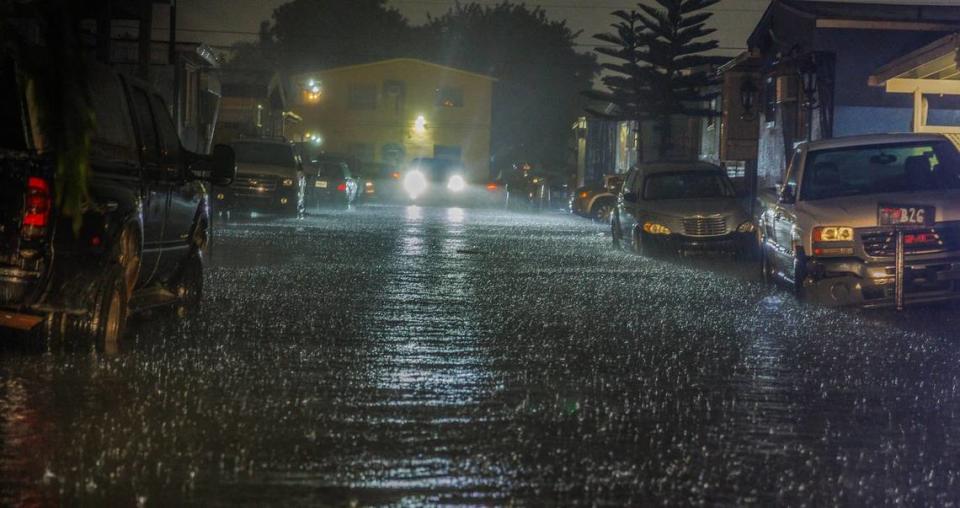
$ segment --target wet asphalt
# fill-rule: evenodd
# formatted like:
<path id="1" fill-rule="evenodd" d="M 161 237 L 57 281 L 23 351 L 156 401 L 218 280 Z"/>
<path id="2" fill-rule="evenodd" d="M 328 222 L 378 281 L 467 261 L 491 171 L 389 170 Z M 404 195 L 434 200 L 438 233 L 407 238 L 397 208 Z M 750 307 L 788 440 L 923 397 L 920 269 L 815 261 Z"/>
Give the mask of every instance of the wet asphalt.
<path id="1" fill-rule="evenodd" d="M 86 351 L 39 354 L 7 343 L 0 350 L 0 505 L 263 506 L 478 504 L 563 505 L 743 505 L 950 506 L 960 500 L 960 319 L 951 305 L 893 312 L 835 309 L 796 301 L 784 290 L 762 286 L 752 265 L 721 258 L 649 259 L 611 250 L 602 227 L 559 213 L 527 215 L 493 210 L 373 206 L 294 219 L 256 218 L 221 224 L 208 259 L 203 307 L 184 321 L 161 312 L 135 319 L 121 353 L 109 357 Z"/>

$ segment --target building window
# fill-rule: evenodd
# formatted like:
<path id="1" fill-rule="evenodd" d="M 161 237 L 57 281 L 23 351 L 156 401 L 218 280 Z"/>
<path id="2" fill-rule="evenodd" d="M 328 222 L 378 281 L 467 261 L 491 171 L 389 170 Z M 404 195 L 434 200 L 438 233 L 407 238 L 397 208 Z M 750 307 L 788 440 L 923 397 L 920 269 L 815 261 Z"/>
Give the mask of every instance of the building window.
<path id="1" fill-rule="evenodd" d="M 349 88 L 349 109 L 356 110 L 369 110 L 376 109 L 377 101 L 377 87 L 373 85 L 351 85 Z"/>
<path id="2" fill-rule="evenodd" d="M 707 106 L 708 109 L 716 113 L 716 115 L 708 116 L 706 120 L 706 126 L 707 130 L 715 130 L 717 122 L 720 112 L 719 102 L 720 103 L 719 97 L 713 97 L 709 102 Z"/>
<path id="3" fill-rule="evenodd" d="M 373 162 L 374 158 L 374 148 L 372 144 L 366 143 L 351 143 L 349 146 L 349 154 L 361 162 Z"/>
<path id="4" fill-rule="evenodd" d="M 438 145 L 434 145 L 434 158 L 455 161 L 460 161 L 462 157 L 462 150 L 460 146 Z"/>
<path id="5" fill-rule="evenodd" d="M 436 105 L 442 107 L 458 108 L 464 106 L 463 89 L 458 87 L 442 87 L 437 90 Z"/>

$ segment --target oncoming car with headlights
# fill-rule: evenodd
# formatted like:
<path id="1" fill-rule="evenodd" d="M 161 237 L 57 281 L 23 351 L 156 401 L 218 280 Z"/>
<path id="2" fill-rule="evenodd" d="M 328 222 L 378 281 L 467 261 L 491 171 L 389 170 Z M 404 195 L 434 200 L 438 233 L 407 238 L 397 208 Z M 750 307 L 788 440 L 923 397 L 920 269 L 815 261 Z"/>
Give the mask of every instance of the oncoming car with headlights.
<path id="1" fill-rule="evenodd" d="M 441 201 L 446 202 L 453 201 L 461 203 L 469 199 L 468 195 L 470 188 L 467 176 L 461 163 L 457 161 L 434 158 L 417 158 L 412 161 L 402 176 L 402 182 L 403 188 L 410 200 L 414 202 L 432 202 Z"/>
<path id="2" fill-rule="evenodd" d="M 738 199 L 733 186 L 726 174 L 720 167 L 702 162 L 665 162 L 646 164 L 632 170 L 627 175 L 611 219 L 611 228 L 614 245 L 619 246 L 626 242 L 637 254 L 658 250 L 689 251 L 719 251 L 745 255 L 753 252 L 755 244 L 754 224 Z"/>

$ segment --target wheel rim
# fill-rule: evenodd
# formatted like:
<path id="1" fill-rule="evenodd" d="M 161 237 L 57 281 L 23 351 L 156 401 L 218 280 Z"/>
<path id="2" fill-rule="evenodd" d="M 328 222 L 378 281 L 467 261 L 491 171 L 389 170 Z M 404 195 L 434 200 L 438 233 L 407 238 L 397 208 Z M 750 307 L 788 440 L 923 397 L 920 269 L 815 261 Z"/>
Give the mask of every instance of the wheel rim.
<path id="1" fill-rule="evenodd" d="M 596 220 L 604 222 L 608 222 L 611 218 L 613 209 L 608 205 L 602 205 L 597 211 L 595 215 Z"/>
<path id="2" fill-rule="evenodd" d="M 129 297 L 135 288 L 139 276 L 141 260 L 138 251 L 139 251 L 134 234 L 128 229 L 123 233 L 123 237 L 121 241 L 121 251 L 119 259 L 119 264 L 123 267 L 124 275 L 124 279 Z"/>
<path id="3" fill-rule="evenodd" d="M 111 294 L 109 301 L 103 329 L 103 339 L 104 351 L 107 353 L 117 353 L 122 327 L 123 314 L 122 307 L 122 297 L 119 290 L 115 289 Z"/>

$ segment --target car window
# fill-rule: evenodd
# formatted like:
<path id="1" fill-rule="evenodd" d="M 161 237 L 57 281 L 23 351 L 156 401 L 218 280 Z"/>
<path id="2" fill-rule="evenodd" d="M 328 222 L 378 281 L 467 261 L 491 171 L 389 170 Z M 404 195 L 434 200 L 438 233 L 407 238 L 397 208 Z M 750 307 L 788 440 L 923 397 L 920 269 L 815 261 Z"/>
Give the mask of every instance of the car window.
<path id="1" fill-rule="evenodd" d="M 347 163 L 335 161 L 321 161 L 317 163 L 318 167 L 318 176 L 330 179 L 338 179 L 345 178 L 348 174 Z"/>
<path id="2" fill-rule="evenodd" d="M 291 146 L 278 143 L 273 143 L 239 142 L 232 145 L 235 153 L 236 161 L 241 163 L 271 165 L 292 168 L 296 168 L 296 159 Z"/>
<path id="3" fill-rule="evenodd" d="M 95 128 L 91 140 L 90 155 L 93 160 L 108 161 L 124 161 L 131 162 L 136 160 L 136 144 L 133 134 L 133 128 L 125 92 L 118 76 L 107 68 L 99 65 L 91 67 L 90 83 L 95 84 L 89 89 L 95 120 Z"/>
<path id="4" fill-rule="evenodd" d="M 734 197 L 734 191 L 728 179 L 722 173 L 703 171 L 688 171 L 684 172 L 668 172 L 651 174 L 645 178 L 643 193 L 643 200 L 697 199 Z"/>
<path id="5" fill-rule="evenodd" d="M 147 93 L 139 88 L 133 88 L 132 95 L 133 108 L 134 108 L 140 128 L 139 130 L 141 138 L 140 142 L 142 154 L 145 161 L 156 162 L 159 160 L 159 154 L 158 137 L 155 129 L 151 110 Z"/>
<path id="6" fill-rule="evenodd" d="M 905 143 L 852 147 L 813 151 L 808 153 L 803 174 L 802 200 L 816 200 L 847 196 L 886 193 L 928 191 L 943 189 L 960 189 L 960 157 L 951 143 L 945 140 L 937 142 Z"/>
<path id="7" fill-rule="evenodd" d="M 161 148 L 161 156 L 164 162 L 175 162 L 179 160 L 180 154 L 180 142 L 176 128 L 162 99 L 156 95 L 151 95 L 151 103 Z"/>

